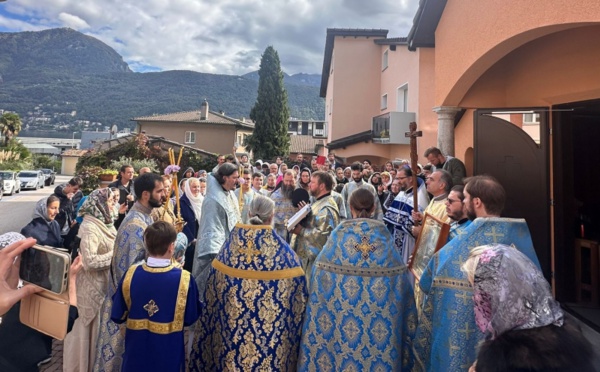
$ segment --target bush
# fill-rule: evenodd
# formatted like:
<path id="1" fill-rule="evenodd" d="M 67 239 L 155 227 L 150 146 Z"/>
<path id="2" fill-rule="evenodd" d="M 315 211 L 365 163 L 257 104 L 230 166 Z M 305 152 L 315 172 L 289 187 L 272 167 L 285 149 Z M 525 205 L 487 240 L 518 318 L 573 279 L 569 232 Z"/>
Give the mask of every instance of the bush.
<path id="1" fill-rule="evenodd" d="M 81 189 L 84 195 L 88 195 L 94 190 L 98 188 L 100 181 L 98 175 L 105 170 L 101 167 L 93 166 L 83 166 L 77 173 L 77 175 L 82 178 L 83 182 Z"/>
<path id="2" fill-rule="evenodd" d="M 140 168 L 146 167 L 150 168 L 152 172 L 157 172 L 157 165 L 155 160 L 151 159 L 144 159 L 136 160 L 123 156 L 122 156 L 117 160 L 111 160 L 110 168 L 119 171 L 123 165 L 130 165 L 133 167 L 135 172 L 138 172 Z"/>

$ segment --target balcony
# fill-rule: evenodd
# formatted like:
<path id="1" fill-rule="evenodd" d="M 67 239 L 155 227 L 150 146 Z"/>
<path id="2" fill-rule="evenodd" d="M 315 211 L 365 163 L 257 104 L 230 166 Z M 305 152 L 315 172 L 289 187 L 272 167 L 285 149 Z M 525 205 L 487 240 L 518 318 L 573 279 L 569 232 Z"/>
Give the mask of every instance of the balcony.
<path id="1" fill-rule="evenodd" d="M 405 137 L 406 132 L 410 131 L 409 126 L 410 122 L 416 121 L 416 114 L 409 112 L 390 112 L 372 118 L 372 139 L 373 143 L 386 144 L 410 144 L 410 138 Z"/>

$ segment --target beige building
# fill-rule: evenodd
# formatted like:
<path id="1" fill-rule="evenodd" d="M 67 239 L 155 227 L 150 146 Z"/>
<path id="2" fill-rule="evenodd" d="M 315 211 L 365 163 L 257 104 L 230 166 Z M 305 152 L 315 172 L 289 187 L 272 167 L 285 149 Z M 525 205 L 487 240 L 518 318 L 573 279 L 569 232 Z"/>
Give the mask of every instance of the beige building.
<path id="1" fill-rule="evenodd" d="M 531 230 L 535 248 L 545 275 L 552 283 L 557 299 L 600 330 L 600 200 L 594 186 L 598 177 L 594 166 L 600 156 L 600 45 L 600 2 L 593 0 L 570 1 L 472 0 L 459 1 L 421 0 L 407 39 L 388 39 L 386 30 L 328 30 L 324 60 L 321 94 L 326 100 L 326 116 L 329 135 L 329 148 L 350 159 L 373 156 L 374 160 L 407 156 L 407 145 L 378 144 L 373 128 L 377 114 L 400 110 L 401 86 L 409 84 L 404 106 L 413 113 L 423 136 L 418 142 L 420 159 L 425 148 L 435 144 L 444 152 L 464 160 L 469 174 L 489 174 L 495 176 L 507 190 L 507 201 L 503 216 L 525 218 Z"/>
<path id="2" fill-rule="evenodd" d="M 246 119 L 239 120 L 227 116 L 223 113 L 217 113 L 209 110 L 209 104 L 205 99 L 199 110 L 142 117 L 131 119 L 137 122 L 136 132 L 140 133 L 144 132 L 149 135 L 163 137 L 168 140 L 184 144 L 191 147 L 218 154 L 231 154 L 234 145 L 238 145 L 235 152 L 242 153 L 246 151 L 243 144 L 247 136 L 251 134 L 254 128 L 254 123 Z"/>

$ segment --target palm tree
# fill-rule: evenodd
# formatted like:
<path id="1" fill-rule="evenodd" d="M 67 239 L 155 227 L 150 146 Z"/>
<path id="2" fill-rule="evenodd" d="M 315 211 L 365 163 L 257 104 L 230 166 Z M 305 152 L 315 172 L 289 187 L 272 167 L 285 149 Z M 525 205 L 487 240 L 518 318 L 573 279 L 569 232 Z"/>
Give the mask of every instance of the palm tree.
<path id="1" fill-rule="evenodd" d="M 15 113 L 4 113 L 0 118 L 0 130 L 4 138 L 4 146 L 7 146 L 12 137 L 17 135 L 20 131 L 22 127 L 22 123 L 19 115 Z"/>

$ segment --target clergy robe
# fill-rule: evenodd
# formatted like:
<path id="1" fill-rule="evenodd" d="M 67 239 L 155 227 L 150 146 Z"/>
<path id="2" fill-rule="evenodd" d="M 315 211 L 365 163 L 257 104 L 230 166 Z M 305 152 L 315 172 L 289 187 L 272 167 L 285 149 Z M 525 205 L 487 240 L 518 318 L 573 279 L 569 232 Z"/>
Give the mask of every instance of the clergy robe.
<path id="1" fill-rule="evenodd" d="M 248 213 L 250 204 L 254 198 L 257 194 L 252 188 L 243 194 L 242 198 L 241 221 L 242 223 L 247 224 L 249 220 Z M 235 197 L 238 202 L 238 208 L 239 206 L 239 194 L 241 191 L 241 187 L 234 191 Z"/>
<path id="2" fill-rule="evenodd" d="M 312 270 L 312 266 L 318 254 L 320 253 L 332 231 L 336 228 L 340 221 L 338 208 L 334 198 L 330 195 L 326 195 L 311 204 L 311 212 L 306 218 L 306 227 L 303 227 L 298 235 L 296 235 L 295 246 L 295 250 L 301 259 L 303 268 L 306 274 L 310 290 L 310 277 Z"/>
<path id="3" fill-rule="evenodd" d="M 447 222 L 448 218 L 445 204 L 447 199 L 448 194 L 444 194 L 433 198 L 428 205 L 424 211 L 424 212 L 437 218 L 443 222 Z"/>
<path id="4" fill-rule="evenodd" d="M 298 257 L 285 241 L 268 226 L 237 224 L 210 268 L 204 296 L 206 302 L 197 327 L 190 362 L 190 370 L 197 371 L 295 371 L 301 328 L 307 298 L 305 277 Z"/>
<path id="5" fill-rule="evenodd" d="M 274 217 L 273 219 L 274 229 L 278 235 L 284 239 L 288 240 L 287 237 L 288 234 L 286 226 L 287 221 L 299 210 L 292 204 L 292 200 L 285 197 L 281 191 L 281 187 L 270 194 L 270 198 L 274 201 L 275 205 L 274 210 Z"/>
<path id="6" fill-rule="evenodd" d="M 100 313 L 100 326 L 98 338 L 94 370 L 100 372 L 104 371 L 111 372 L 120 370 L 122 363 L 122 356 L 124 348 L 124 326 L 114 323 L 111 319 L 112 298 L 117 289 L 119 283 L 128 269 L 134 264 L 142 262 L 146 256 L 143 235 L 146 228 L 153 223 L 151 216 L 151 208 L 146 208 L 137 201 L 125 217 L 118 231 L 115 241 L 115 247 L 111 264 L 107 295 L 104 300 Z"/>
<path id="7" fill-rule="evenodd" d="M 461 223 L 455 221 L 450 224 L 450 228 L 447 242 L 451 241 L 454 238 L 463 234 L 464 234 L 465 229 L 470 225 L 472 221 L 468 219 L 465 219 L 467 220 Z"/>
<path id="8" fill-rule="evenodd" d="M 411 342 L 416 324 L 417 317 L 412 288 L 409 282 L 409 272 L 398 251 L 393 248 L 391 236 L 382 222 L 371 219 L 350 219 L 342 222 L 333 232 L 314 264 L 311 287 L 303 328 L 298 371 L 408 371 L 411 366 Z"/>
<path id="9" fill-rule="evenodd" d="M 414 207 L 413 188 L 406 191 L 401 191 L 394 200 L 388 209 L 383 219 L 391 233 L 393 238 L 393 244 L 400 253 L 404 263 L 407 264 L 409 258 L 413 253 L 415 242 L 415 238 L 412 234 L 412 229 L 414 222 L 412 215 Z M 421 191 L 426 189 L 422 186 L 418 190 L 418 211 L 423 212 L 426 207 L 429 200 L 426 194 Z"/>
<path id="10" fill-rule="evenodd" d="M 496 217 L 476 218 L 464 231 L 462 235 L 457 236 L 436 253 L 423 273 L 419 284 L 424 296 L 422 312 L 413 344 L 415 359 L 415 371 L 466 371 L 476 359 L 476 347 L 485 335 L 478 330 L 475 320 L 472 296 L 473 292 L 472 287 L 461 267 L 469 256 L 471 249 L 481 245 L 492 244 L 500 244 L 513 245 L 523 253 L 539 267 L 538 261 L 527 225 L 524 219 L 512 219 Z"/>
<path id="11" fill-rule="evenodd" d="M 346 219 L 352 218 L 349 203 L 350 194 L 359 188 L 367 188 L 373 195 L 375 204 L 375 208 L 373 218 L 379 220 L 383 220 L 383 213 L 379 199 L 377 191 L 374 186 L 366 182 L 361 180 L 360 182 L 352 181 L 344 185 L 342 190 L 341 195 L 345 203 L 345 211 L 346 215 L 341 215 L 342 219 Z"/>
<path id="12" fill-rule="evenodd" d="M 169 371 L 178 372 L 185 370 L 184 326 L 189 326 L 198 319 L 200 307 L 196 285 L 188 271 L 177 268 L 172 264 L 166 267 L 151 267 L 145 264 L 132 266 L 126 273 L 113 297 L 113 305 L 110 319 L 117 323 L 125 323 L 126 329 L 122 371 Z"/>

